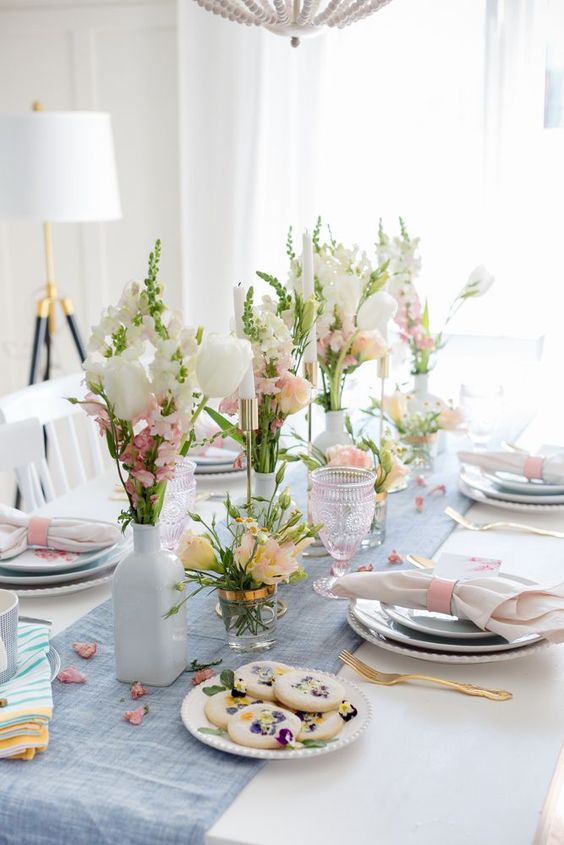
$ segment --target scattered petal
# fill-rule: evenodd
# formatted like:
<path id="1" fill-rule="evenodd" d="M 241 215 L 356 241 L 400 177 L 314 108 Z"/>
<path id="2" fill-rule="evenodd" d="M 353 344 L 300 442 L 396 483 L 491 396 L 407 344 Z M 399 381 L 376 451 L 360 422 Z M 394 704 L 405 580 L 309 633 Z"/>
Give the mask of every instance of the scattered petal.
<path id="1" fill-rule="evenodd" d="M 420 475 L 416 477 L 416 485 L 421 487 L 425 487 L 427 486 L 427 482 L 426 478 L 422 475 Z"/>
<path id="2" fill-rule="evenodd" d="M 148 689 L 143 686 L 139 681 L 135 681 L 130 688 L 130 694 L 132 699 L 137 699 L 149 693 Z"/>
<path id="3" fill-rule="evenodd" d="M 72 665 L 63 669 L 58 673 L 57 678 L 61 683 L 85 683 L 87 679 L 86 675 L 79 671 Z"/>
<path id="4" fill-rule="evenodd" d="M 97 652 L 97 643 L 78 642 L 74 642 L 72 646 L 73 650 L 82 658 L 87 660 L 92 658 Z"/>
<path id="5" fill-rule="evenodd" d="M 388 562 L 391 563 L 399 563 L 403 562 L 402 556 L 397 552 L 398 551 L 394 549 L 389 553 L 388 558 Z"/>
<path id="6" fill-rule="evenodd" d="M 437 485 L 433 487 L 428 491 L 427 495 L 431 495 L 435 493 L 439 493 L 446 494 L 447 490 L 446 485 L 443 483 Z"/>
<path id="7" fill-rule="evenodd" d="M 360 565 L 356 570 L 357 572 L 361 572 L 365 571 L 369 572 L 373 571 L 373 565 L 371 564 L 368 564 L 364 565 Z"/>
<path id="8" fill-rule="evenodd" d="M 196 672 L 192 679 L 192 685 L 196 686 L 209 679 L 214 676 L 215 672 L 210 668 L 204 668 L 206 669 L 201 669 Z"/>
<path id="9" fill-rule="evenodd" d="M 419 495 L 415 497 L 415 507 L 418 512 L 422 512 L 424 508 L 425 502 L 424 497 Z"/>
<path id="10" fill-rule="evenodd" d="M 144 717 L 149 711 L 148 705 L 142 705 L 134 710 L 130 711 L 125 711 L 123 715 L 123 719 L 133 725 L 137 726 L 143 723 Z"/>

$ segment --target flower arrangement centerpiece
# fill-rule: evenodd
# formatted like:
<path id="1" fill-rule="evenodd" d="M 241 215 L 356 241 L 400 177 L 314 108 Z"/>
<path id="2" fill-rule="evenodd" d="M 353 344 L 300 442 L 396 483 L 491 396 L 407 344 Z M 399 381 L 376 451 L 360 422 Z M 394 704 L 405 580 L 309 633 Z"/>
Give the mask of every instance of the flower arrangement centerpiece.
<path id="1" fill-rule="evenodd" d="M 259 276 L 271 286 L 274 296 L 264 295 L 260 302 L 255 301 L 254 287 L 249 288 L 245 297 L 242 321 L 244 336 L 252 343 L 254 382 L 258 407 L 258 429 L 253 433 L 251 458 L 255 482 L 255 492 L 268 501 L 271 497 L 279 454 L 281 429 L 286 419 L 308 405 L 310 400 L 311 384 L 298 373 L 311 327 L 316 320 L 317 305 L 313 296 L 305 299 L 298 289 L 290 292 L 273 276 L 259 271 Z M 233 392 L 219 404 L 220 414 L 235 415 L 238 409 L 238 394 Z M 223 418 L 212 411 L 212 415 L 225 432 L 233 431 Z"/>
<path id="2" fill-rule="evenodd" d="M 442 329 L 436 333 L 431 330 L 428 302 L 422 303 L 416 284 L 422 265 L 419 248 L 420 238 L 411 238 L 401 217 L 399 221 L 400 231 L 399 235 L 391 237 L 386 234 L 380 220 L 377 249 L 379 260 L 387 263 L 390 280 L 388 287 L 390 293 L 396 300 L 398 305 L 395 320 L 399 328 L 400 338 L 409 348 L 411 359 L 411 373 L 415 376 L 427 375 L 434 365 L 437 352 L 445 345 L 444 332 L 448 324 L 466 301 L 484 295 L 494 282 L 494 278 L 482 264 L 473 270 L 465 284 L 452 302 Z"/>
<path id="3" fill-rule="evenodd" d="M 117 305 L 106 308 L 88 343 L 88 356 L 84 366 L 89 394 L 79 403 L 93 416 L 113 458 L 128 499 L 128 507 L 119 515 L 124 529 L 132 522 L 134 550 L 120 562 L 113 576 L 113 604 L 117 678 L 121 680 L 137 679 L 155 685 L 169 685 L 186 666 L 185 617 L 162 621 L 174 594 L 173 586 L 184 574 L 179 559 L 161 550 L 158 523 L 168 482 L 174 477 L 178 455 L 190 443 L 194 422 L 210 396 L 222 396 L 234 389 L 240 381 L 252 354 L 248 343 L 234 338 L 204 337 L 203 331 L 185 327 L 180 316 L 167 308 L 163 298 L 163 287 L 158 278 L 160 244 L 157 240 L 144 283 L 132 282 L 126 286 Z M 131 613 L 132 594 L 135 598 L 135 613 Z"/>
<path id="4" fill-rule="evenodd" d="M 347 247 L 335 240 L 330 231 L 328 240 L 321 239 L 321 220 L 319 217 L 313 233 L 313 251 L 315 292 L 321 307 L 321 312 L 317 322 L 317 342 L 318 358 L 321 375 L 321 388 L 316 400 L 328 414 L 337 414 L 326 419 L 328 427 L 336 432 L 333 437 L 322 436 L 315 441 L 324 449 L 336 442 L 345 442 L 348 438 L 343 435 L 343 392 L 347 377 L 365 362 L 379 359 L 387 354 L 388 348 L 382 330 L 396 307 L 390 297 L 383 289 L 388 279 L 387 259 L 375 267 L 357 246 Z M 290 263 L 290 285 L 295 288 L 299 286 L 302 272 L 302 263 L 295 253 L 290 232 L 287 248 Z"/>
<path id="5" fill-rule="evenodd" d="M 301 450 L 307 446 L 306 450 L 294 452 L 289 448 L 287 455 L 290 460 L 300 460 L 311 471 L 324 466 L 340 466 L 357 467 L 375 472 L 375 511 L 370 531 L 361 544 L 361 548 L 370 548 L 381 544 L 385 538 L 388 495 L 409 472 L 399 457 L 395 442 L 390 437 L 384 437 L 379 446 L 365 431 L 355 432 L 348 415 L 345 419 L 345 428 L 350 438 L 351 444 L 338 444 L 323 450 L 316 446 L 308 444 L 297 432 L 293 432 L 297 448 Z"/>
<path id="6" fill-rule="evenodd" d="M 297 582 L 307 577 L 298 560 L 299 554 L 310 544 L 319 526 L 310 526 L 305 523 L 299 510 L 290 510 L 290 496 L 288 490 L 279 491 L 286 468 L 284 463 L 277 472 L 274 494 L 264 509 L 262 501 L 253 499 L 249 507 L 239 510 L 227 496 L 225 504 L 227 514 L 225 523 L 219 530 L 214 517 L 209 524 L 196 514 L 192 515 L 194 520 L 202 525 L 205 533 L 186 532 L 180 542 L 178 553 L 185 569 L 185 576 L 175 588 L 183 593 L 188 585 L 195 584 L 197 588 L 174 604 L 168 613 L 169 617 L 176 614 L 189 598 L 204 589 L 218 592 L 223 620 L 227 632 L 229 645 L 238 651 L 270 647 L 274 641 L 277 611 L 276 592 L 278 584 Z"/>
<path id="7" fill-rule="evenodd" d="M 379 416 L 382 412 L 386 421 L 394 426 L 406 450 L 402 456 L 403 461 L 414 469 L 430 469 L 432 465 L 432 449 L 439 431 L 460 431 L 465 419 L 462 410 L 436 397 L 423 401 L 421 410 L 412 410 L 413 394 L 396 390 L 393 394 L 384 398 L 382 410 L 380 401 L 374 399 L 365 413 Z"/>

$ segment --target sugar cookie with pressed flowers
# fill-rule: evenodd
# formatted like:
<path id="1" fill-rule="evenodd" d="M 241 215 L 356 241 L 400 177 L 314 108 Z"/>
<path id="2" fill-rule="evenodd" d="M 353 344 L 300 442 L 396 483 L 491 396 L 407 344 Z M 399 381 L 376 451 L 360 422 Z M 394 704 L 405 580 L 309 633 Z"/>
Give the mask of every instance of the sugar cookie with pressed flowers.
<path id="1" fill-rule="evenodd" d="M 248 694 L 257 698 L 268 701 L 275 701 L 274 686 L 276 679 L 291 671 L 293 668 L 285 664 L 272 661 L 255 661 L 244 665 L 234 672 L 236 678 L 240 679 L 244 682 Z"/>
<path id="2" fill-rule="evenodd" d="M 276 704 L 265 702 L 250 705 L 229 716 L 227 722 L 227 730 L 231 739 L 237 744 L 248 747 L 262 749 L 275 749 L 294 744 L 303 724 L 295 714 Z"/>
<path id="3" fill-rule="evenodd" d="M 313 712 L 299 711 L 295 714 L 301 719 L 301 730 L 297 738 L 299 741 L 310 740 L 330 740 L 339 734 L 345 723 L 337 710 L 325 712 Z"/>
<path id="4" fill-rule="evenodd" d="M 242 709 L 252 704 L 261 703 L 256 698 L 248 695 L 233 695 L 233 691 L 221 692 L 209 697 L 206 702 L 204 708 L 205 715 L 209 722 L 220 728 L 225 729 L 227 725 L 228 718 Z"/>
<path id="5" fill-rule="evenodd" d="M 274 686 L 274 693 L 276 700 L 296 711 L 317 712 L 325 712 L 333 710 L 337 710 L 344 697 L 344 688 L 337 679 L 327 675 L 308 670 L 294 670 L 277 677 Z"/>

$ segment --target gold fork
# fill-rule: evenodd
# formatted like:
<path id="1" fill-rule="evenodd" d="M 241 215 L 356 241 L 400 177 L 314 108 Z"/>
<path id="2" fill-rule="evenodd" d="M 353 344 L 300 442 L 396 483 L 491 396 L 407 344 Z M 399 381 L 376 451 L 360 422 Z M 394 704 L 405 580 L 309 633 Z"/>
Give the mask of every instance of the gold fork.
<path id="1" fill-rule="evenodd" d="M 547 536 L 564 539 L 564 533 L 558 531 L 534 527 L 519 523 L 501 521 L 489 523 L 480 524 L 472 522 L 450 507 L 446 507 L 444 513 L 456 522 L 465 528 L 472 531 L 486 531 L 494 529 L 508 529 L 519 530 L 542 536 Z"/>
<path id="2" fill-rule="evenodd" d="M 390 686 L 412 680 L 421 680 L 445 686 L 465 694 L 475 696 L 487 698 L 494 701 L 502 701 L 512 699 L 512 693 L 504 690 L 483 688 L 470 684 L 453 681 L 417 673 L 403 674 L 379 672 L 357 658 L 344 649 L 339 655 L 340 659 L 347 665 L 368 681 L 372 683 Z"/>

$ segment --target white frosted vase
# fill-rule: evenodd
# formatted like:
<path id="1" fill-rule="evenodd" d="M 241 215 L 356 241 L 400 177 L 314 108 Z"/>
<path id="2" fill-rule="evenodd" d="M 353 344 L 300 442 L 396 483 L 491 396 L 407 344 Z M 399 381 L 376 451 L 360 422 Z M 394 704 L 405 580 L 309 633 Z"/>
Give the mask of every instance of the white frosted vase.
<path id="1" fill-rule="evenodd" d="M 253 472 L 253 496 L 263 498 L 269 501 L 272 499 L 276 485 L 276 472 L 268 473 Z"/>
<path id="2" fill-rule="evenodd" d="M 116 674 L 118 680 L 126 682 L 139 681 L 152 686 L 168 686 L 183 672 L 187 664 L 186 604 L 182 605 L 178 613 L 168 618 L 163 618 L 167 611 L 178 602 L 180 595 L 174 586 L 184 578 L 184 570 L 178 558 L 171 553 L 160 549 L 159 526 L 133 524 L 134 550 L 120 562 L 115 571 L 112 585 Z"/>
<path id="3" fill-rule="evenodd" d="M 325 411 L 325 430 L 318 435 L 314 440 L 314 446 L 324 453 L 329 448 L 336 445 L 350 445 L 352 440 L 345 428 L 345 417 L 346 413 L 343 409 L 338 411 Z"/>
<path id="4" fill-rule="evenodd" d="M 429 378 L 429 373 L 423 374 L 415 374 L 412 395 L 408 405 L 410 413 L 428 413 L 442 408 L 444 404 L 439 397 L 429 392 L 428 386 Z M 438 437 L 434 439 L 432 450 L 434 455 L 443 452 L 446 447 L 446 433 L 443 431 L 438 431 Z"/>

